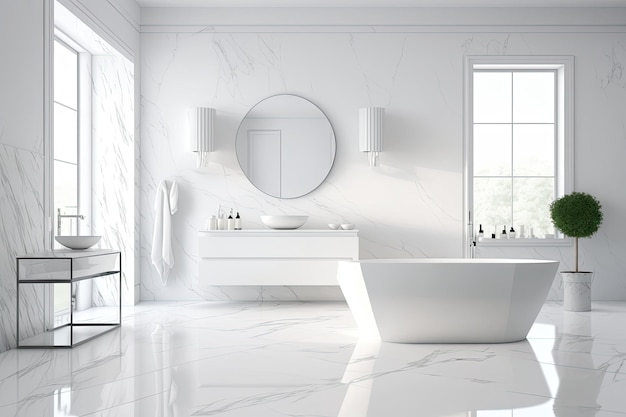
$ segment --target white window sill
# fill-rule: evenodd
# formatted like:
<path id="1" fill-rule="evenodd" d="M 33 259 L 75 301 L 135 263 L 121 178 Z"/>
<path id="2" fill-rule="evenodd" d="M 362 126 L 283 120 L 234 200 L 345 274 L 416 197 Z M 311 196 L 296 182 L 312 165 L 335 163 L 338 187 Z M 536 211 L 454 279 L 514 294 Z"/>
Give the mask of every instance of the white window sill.
<path id="1" fill-rule="evenodd" d="M 477 247 L 534 247 L 538 246 L 547 247 L 564 247 L 572 245 L 572 238 L 554 238 L 550 239 L 540 238 L 526 238 L 504 239 L 498 239 L 484 238 L 477 243 Z"/>

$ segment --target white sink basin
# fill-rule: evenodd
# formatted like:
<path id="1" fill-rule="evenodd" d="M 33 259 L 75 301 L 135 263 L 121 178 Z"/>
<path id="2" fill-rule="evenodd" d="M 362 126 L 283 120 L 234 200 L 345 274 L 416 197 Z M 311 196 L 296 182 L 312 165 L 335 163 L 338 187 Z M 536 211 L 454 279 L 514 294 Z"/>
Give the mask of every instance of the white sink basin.
<path id="1" fill-rule="evenodd" d="M 304 215 L 262 215 L 261 219 L 264 225 L 270 228 L 275 229 L 296 229 L 300 227 L 306 223 L 308 216 Z"/>
<path id="2" fill-rule="evenodd" d="M 102 236 L 56 236 L 54 239 L 62 245 L 70 249 L 77 250 L 82 250 L 87 249 L 93 246 L 99 242 Z"/>

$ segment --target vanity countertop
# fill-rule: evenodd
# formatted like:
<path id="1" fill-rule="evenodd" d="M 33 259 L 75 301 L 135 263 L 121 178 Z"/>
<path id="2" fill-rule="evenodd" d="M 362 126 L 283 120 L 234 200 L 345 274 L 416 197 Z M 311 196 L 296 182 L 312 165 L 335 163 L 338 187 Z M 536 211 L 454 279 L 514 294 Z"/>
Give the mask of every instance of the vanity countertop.
<path id="1" fill-rule="evenodd" d="M 295 229 L 291 230 L 287 229 L 280 230 L 274 229 L 246 229 L 244 230 L 215 230 L 199 231 L 200 236 L 206 235 L 217 236 L 231 237 L 235 235 L 244 237 L 259 236 L 286 236 L 293 237 L 316 236 L 321 236 L 326 237 L 333 236 L 352 237 L 358 235 L 358 229 L 346 230 L 316 229 Z"/>
<path id="2" fill-rule="evenodd" d="M 19 259 L 52 259 L 56 258 L 71 259 L 88 257 L 120 253 L 120 250 L 104 249 L 92 249 L 82 250 L 60 249 L 58 250 L 44 251 L 33 253 L 24 254 L 16 257 Z"/>

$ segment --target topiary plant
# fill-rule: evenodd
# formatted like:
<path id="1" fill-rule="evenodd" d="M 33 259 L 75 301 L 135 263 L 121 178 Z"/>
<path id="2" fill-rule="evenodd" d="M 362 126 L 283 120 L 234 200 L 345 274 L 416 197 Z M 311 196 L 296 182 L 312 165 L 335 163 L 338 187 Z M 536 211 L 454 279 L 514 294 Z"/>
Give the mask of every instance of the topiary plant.
<path id="1" fill-rule="evenodd" d="M 564 235 L 575 238 L 575 263 L 576 267 L 575 272 L 579 272 L 578 265 L 578 239 L 592 236 L 598 230 L 603 218 L 602 207 L 599 201 L 594 197 L 586 193 L 580 192 L 573 192 L 554 201 L 550 205 L 550 213 L 553 225 L 563 233 Z"/>

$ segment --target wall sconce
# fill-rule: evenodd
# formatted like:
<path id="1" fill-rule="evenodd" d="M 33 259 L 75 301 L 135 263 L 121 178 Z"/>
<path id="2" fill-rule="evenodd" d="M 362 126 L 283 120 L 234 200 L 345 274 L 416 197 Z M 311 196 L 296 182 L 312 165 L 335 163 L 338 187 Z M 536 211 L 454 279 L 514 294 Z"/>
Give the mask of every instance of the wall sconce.
<path id="1" fill-rule="evenodd" d="M 368 152 L 369 163 L 370 167 L 377 167 L 379 163 L 379 152 L 383 151 L 383 132 L 384 108 L 380 107 L 359 108 L 359 148 L 361 152 Z"/>
<path id="2" fill-rule="evenodd" d="M 208 153 L 214 151 L 214 123 L 216 110 L 213 108 L 199 107 L 190 113 L 192 113 L 190 124 L 192 140 L 192 148 L 194 152 L 197 152 L 197 168 L 206 167 L 208 162 Z"/>

